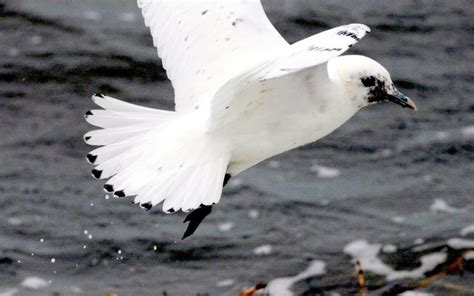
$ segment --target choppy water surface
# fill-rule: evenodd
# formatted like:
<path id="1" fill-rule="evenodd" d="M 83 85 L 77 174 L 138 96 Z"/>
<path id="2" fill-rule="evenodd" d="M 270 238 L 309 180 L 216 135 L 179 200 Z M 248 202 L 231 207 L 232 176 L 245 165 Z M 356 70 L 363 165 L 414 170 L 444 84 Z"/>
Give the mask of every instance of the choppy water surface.
<path id="1" fill-rule="evenodd" d="M 465 275 L 461 277 L 454 273 L 420 291 L 437 295 L 474 293 L 474 253 L 461 251 L 474 247 L 473 183 L 474 169 L 473 33 L 472 20 L 474 9 L 471 1 L 271 1 L 265 1 L 266 12 L 282 34 L 292 42 L 328 28 L 349 22 L 361 22 L 370 26 L 373 31 L 349 52 L 374 57 L 389 69 L 396 84 L 416 101 L 420 111 L 415 114 L 385 103 L 364 110 L 340 129 L 321 141 L 272 159 L 231 180 L 220 203 L 194 236 L 184 241 L 179 240 L 185 228 L 182 215 L 163 215 L 159 209 L 146 213 L 128 201 L 104 197 L 101 183 L 92 179 L 84 155 L 91 149 L 82 142 L 82 135 L 91 128 L 83 121 L 83 113 L 92 107 L 91 93 L 100 92 L 148 106 L 171 109 L 173 93 L 134 1 L 25 1 L 0 1 L 0 148 L 0 295 L 101 295 L 112 292 L 122 295 L 158 295 L 166 291 L 170 295 L 231 295 L 260 281 L 270 283 L 267 290 L 277 295 L 333 293 L 357 293 L 354 261 L 359 259 L 367 274 L 367 285 L 371 294 L 396 294 L 417 285 L 417 279 L 438 273 L 457 257 L 465 256 Z"/>

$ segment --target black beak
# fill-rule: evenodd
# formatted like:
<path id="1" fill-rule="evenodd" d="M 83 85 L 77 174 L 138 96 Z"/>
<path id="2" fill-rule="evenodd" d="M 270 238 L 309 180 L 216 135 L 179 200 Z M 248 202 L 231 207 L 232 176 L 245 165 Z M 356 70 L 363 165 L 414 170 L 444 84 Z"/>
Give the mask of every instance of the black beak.
<path id="1" fill-rule="evenodd" d="M 387 99 L 392 102 L 401 106 L 404 108 L 408 108 L 414 110 L 412 111 L 417 111 L 417 108 L 414 102 L 409 98 L 399 91 L 398 90 L 394 90 L 396 91 L 392 94 L 387 94 Z"/>

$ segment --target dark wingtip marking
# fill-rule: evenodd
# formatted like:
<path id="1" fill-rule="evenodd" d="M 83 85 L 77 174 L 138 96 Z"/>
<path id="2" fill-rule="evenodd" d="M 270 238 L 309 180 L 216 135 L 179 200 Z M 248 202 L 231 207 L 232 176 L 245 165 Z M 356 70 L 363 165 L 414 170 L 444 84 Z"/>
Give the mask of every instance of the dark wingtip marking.
<path id="1" fill-rule="evenodd" d="M 91 164 L 94 164 L 97 158 L 97 155 L 89 154 L 87 154 L 86 157 L 87 161 Z"/>
<path id="2" fill-rule="evenodd" d="M 200 207 L 189 214 L 187 216 L 183 222 L 184 223 L 189 222 L 188 226 L 182 238 L 181 239 L 183 240 L 188 237 L 192 235 L 196 230 L 205 217 L 210 214 L 212 210 L 212 206 L 202 205 Z"/>
<path id="3" fill-rule="evenodd" d="M 227 185 L 228 181 L 231 179 L 231 175 L 229 174 L 225 174 L 224 180 L 223 183 L 223 187 Z"/>
<path id="4" fill-rule="evenodd" d="M 173 213 L 176 211 L 172 208 L 171 208 L 166 211 L 169 213 Z"/>
<path id="5" fill-rule="evenodd" d="M 109 193 L 115 192 L 114 191 L 113 185 L 109 184 L 106 184 L 103 186 L 105 191 Z"/>
<path id="6" fill-rule="evenodd" d="M 114 194 L 114 196 L 118 198 L 122 198 L 126 196 L 126 195 L 123 190 L 118 190 L 120 191 L 115 191 Z"/>
<path id="7" fill-rule="evenodd" d="M 93 114 L 90 110 L 88 111 L 84 114 L 85 119 L 86 118 L 89 118 L 87 117 L 93 115 Z"/>
<path id="8" fill-rule="evenodd" d="M 105 98 L 105 96 L 104 95 L 100 93 L 97 93 L 93 95 L 94 97 Z"/>
<path id="9" fill-rule="evenodd" d="M 91 172 L 92 176 L 97 179 L 101 179 L 100 178 L 102 174 L 102 171 L 101 170 L 93 169 Z"/>
<path id="10" fill-rule="evenodd" d="M 140 204 L 140 207 L 144 208 L 146 211 L 152 210 L 150 209 L 153 207 L 151 202 L 147 202 L 147 203 Z"/>
<path id="11" fill-rule="evenodd" d="M 90 140 L 91 138 L 91 136 L 85 136 L 84 139 L 86 141 Z"/>

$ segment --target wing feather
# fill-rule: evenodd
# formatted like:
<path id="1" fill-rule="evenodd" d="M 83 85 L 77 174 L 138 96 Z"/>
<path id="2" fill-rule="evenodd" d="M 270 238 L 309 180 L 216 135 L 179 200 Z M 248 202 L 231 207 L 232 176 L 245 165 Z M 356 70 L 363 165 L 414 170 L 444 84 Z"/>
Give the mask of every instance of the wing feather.
<path id="1" fill-rule="evenodd" d="M 146 24 L 150 29 L 154 44 L 175 90 L 175 102 L 177 111 L 191 111 L 210 101 L 219 87 L 228 80 L 272 54 L 289 46 L 269 21 L 259 0 L 205 1 L 155 0 L 138 0 L 138 5 L 141 9 Z"/>

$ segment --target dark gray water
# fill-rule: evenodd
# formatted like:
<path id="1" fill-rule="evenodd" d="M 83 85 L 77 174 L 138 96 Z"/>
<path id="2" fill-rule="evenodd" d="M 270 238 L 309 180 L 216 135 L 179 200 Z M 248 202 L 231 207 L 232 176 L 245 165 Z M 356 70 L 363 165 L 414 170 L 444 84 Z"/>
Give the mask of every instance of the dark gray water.
<path id="1" fill-rule="evenodd" d="M 148 106 L 171 109 L 173 93 L 134 1 L 0 0 L 0 214 L 0 295 L 104 295 L 109 292 L 125 295 L 159 295 L 165 291 L 170 295 L 231 295 L 260 281 L 269 282 L 276 278 L 296 276 L 311 265 L 320 268 L 296 277 L 293 292 L 306 295 L 357 293 L 353 257 L 359 258 L 367 271 L 369 292 L 374 295 L 402 291 L 413 279 L 392 278 L 394 270 L 415 270 L 421 266 L 420 257 L 429 254 L 434 267 L 424 270 L 429 275 L 441 270 L 460 250 L 474 247 L 474 231 L 467 227 L 474 224 L 473 181 L 474 172 L 473 27 L 474 6 L 471 1 L 265 1 L 266 12 L 280 32 L 291 42 L 344 23 L 359 22 L 369 25 L 373 31 L 349 52 L 373 57 L 388 68 L 397 86 L 416 101 L 420 111 L 413 113 L 385 103 L 365 109 L 341 128 L 323 140 L 267 161 L 231 180 L 220 203 L 192 237 L 184 241 L 179 240 L 185 228 L 182 215 L 165 215 L 158 209 L 147 213 L 130 204 L 130 200 L 105 199 L 101 182 L 92 179 L 84 156 L 90 149 L 81 139 L 89 128 L 82 115 L 93 106 L 89 95 L 99 92 Z M 422 290 L 437 295 L 474 295 L 474 255 L 467 252 L 464 278 L 453 274 Z M 378 256 L 386 265 L 377 267 L 369 253 L 381 249 Z M 284 295 L 281 287 L 272 289 L 273 295 Z"/>

